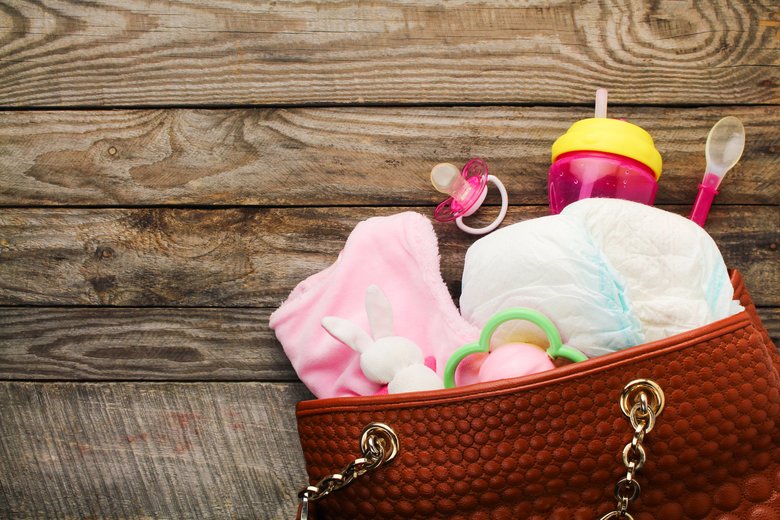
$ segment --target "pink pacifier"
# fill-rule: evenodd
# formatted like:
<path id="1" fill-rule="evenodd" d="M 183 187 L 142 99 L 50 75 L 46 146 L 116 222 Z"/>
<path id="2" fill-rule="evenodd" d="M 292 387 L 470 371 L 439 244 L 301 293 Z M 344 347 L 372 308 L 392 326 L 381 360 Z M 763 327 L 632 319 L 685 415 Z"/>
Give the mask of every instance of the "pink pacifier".
<path id="1" fill-rule="evenodd" d="M 487 164 L 481 158 L 473 158 L 467 162 L 461 172 L 455 165 L 448 163 L 437 164 L 431 171 L 431 180 L 435 189 L 450 196 L 447 200 L 438 205 L 434 212 L 434 218 L 440 222 L 450 222 L 454 220 L 460 229 L 471 234 L 485 234 L 495 229 L 505 217 L 508 206 L 508 199 L 506 190 L 502 182 L 494 176 L 489 174 Z M 499 214 L 491 224 L 481 228 L 473 228 L 463 223 L 463 218 L 471 215 L 477 211 L 486 198 L 488 181 L 493 182 L 501 195 L 502 202 Z"/>

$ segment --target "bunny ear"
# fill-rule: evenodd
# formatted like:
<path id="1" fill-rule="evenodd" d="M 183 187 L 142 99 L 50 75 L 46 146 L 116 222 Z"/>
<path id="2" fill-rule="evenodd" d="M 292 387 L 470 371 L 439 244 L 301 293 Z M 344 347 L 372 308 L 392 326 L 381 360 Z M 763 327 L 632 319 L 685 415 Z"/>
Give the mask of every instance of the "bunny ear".
<path id="1" fill-rule="evenodd" d="M 381 288 L 376 285 L 372 285 L 367 288 L 365 300 L 366 310 L 373 338 L 376 339 L 393 335 L 393 313 L 391 305 Z"/>
<path id="2" fill-rule="evenodd" d="M 321 322 L 322 326 L 331 336 L 347 345 L 356 351 L 362 353 L 374 342 L 365 331 L 358 326 L 348 320 L 337 317 L 328 316 L 323 318 Z"/>

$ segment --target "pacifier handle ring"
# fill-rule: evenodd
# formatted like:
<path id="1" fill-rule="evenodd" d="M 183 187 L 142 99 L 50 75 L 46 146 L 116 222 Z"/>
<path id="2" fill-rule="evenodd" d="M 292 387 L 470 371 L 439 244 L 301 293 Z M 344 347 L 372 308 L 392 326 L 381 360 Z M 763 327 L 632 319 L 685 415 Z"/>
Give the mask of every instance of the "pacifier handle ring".
<path id="1" fill-rule="evenodd" d="M 501 196 L 501 208 L 499 213 L 495 220 L 490 224 L 481 228 L 473 228 L 463 223 L 463 217 L 459 217 L 455 219 L 457 226 L 463 231 L 467 233 L 477 235 L 489 233 L 498 227 L 506 215 L 508 208 L 508 197 L 506 189 L 502 182 L 496 177 L 492 175 L 487 175 L 487 181 L 495 185 Z"/>
<path id="2" fill-rule="evenodd" d="M 490 353 L 490 339 L 497 328 L 505 322 L 517 319 L 526 320 L 540 327 L 547 337 L 549 345 L 546 352 L 551 358 L 562 357 L 574 362 L 584 361 L 588 358 L 577 349 L 563 344 L 558 329 L 548 317 L 540 312 L 532 309 L 517 307 L 498 312 L 490 318 L 484 327 L 477 342 L 468 344 L 458 349 L 451 355 L 446 364 L 444 374 L 444 382 L 445 388 L 453 388 L 455 384 L 455 372 L 461 361 L 471 354 L 480 353 Z M 487 345 L 487 349 L 482 348 Z"/>

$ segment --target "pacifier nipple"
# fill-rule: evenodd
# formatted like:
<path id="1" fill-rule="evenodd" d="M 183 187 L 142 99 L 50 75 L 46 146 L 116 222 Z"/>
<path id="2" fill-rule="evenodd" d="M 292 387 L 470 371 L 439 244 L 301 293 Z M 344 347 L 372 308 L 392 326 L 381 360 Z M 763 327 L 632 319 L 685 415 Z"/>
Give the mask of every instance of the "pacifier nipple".
<path id="1" fill-rule="evenodd" d="M 464 179 L 459 168 L 450 163 L 438 163 L 431 171 L 431 181 L 435 189 L 440 192 L 452 196 L 457 193 L 464 183 Z"/>
<path id="2" fill-rule="evenodd" d="M 431 172 L 431 180 L 435 189 L 441 193 L 449 195 L 453 200 L 456 206 L 464 208 L 465 211 L 472 207 L 476 212 L 477 205 L 475 196 L 480 194 L 486 190 L 486 186 L 478 179 L 472 178 L 470 182 L 461 170 L 451 163 L 442 163 L 435 165 Z M 474 194 L 474 190 L 479 190 L 479 193 Z"/>

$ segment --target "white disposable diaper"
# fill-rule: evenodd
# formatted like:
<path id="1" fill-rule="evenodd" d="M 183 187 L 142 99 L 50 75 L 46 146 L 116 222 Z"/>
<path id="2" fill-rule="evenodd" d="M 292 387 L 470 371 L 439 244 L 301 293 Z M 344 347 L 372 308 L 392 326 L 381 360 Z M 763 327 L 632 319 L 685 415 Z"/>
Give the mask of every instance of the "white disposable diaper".
<path id="1" fill-rule="evenodd" d="M 506 227 L 476 241 L 466 254 L 460 303 L 463 316 L 477 326 L 483 326 L 495 312 L 511 307 L 531 307 L 549 316 L 558 327 L 564 342 L 592 357 L 693 329 L 739 312 L 742 308 L 733 298 L 733 291 L 724 262 L 715 243 L 703 229 L 686 218 L 649 206 L 619 199 L 592 198 L 576 202 L 566 207 L 561 214 L 529 220 Z M 495 344 L 511 341 L 523 341 L 545 346 L 546 340 L 542 331 L 529 323 L 518 321 L 505 323 L 494 336 Z"/>

